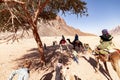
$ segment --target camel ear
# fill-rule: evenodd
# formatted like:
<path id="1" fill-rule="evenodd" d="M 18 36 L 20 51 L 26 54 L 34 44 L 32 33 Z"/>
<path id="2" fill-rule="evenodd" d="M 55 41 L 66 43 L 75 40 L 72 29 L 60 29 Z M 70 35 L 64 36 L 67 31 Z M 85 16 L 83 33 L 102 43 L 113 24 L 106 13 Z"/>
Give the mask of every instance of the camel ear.
<path id="1" fill-rule="evenodd" d="M 66 39 L 69 40 L 71 39 Z"/>

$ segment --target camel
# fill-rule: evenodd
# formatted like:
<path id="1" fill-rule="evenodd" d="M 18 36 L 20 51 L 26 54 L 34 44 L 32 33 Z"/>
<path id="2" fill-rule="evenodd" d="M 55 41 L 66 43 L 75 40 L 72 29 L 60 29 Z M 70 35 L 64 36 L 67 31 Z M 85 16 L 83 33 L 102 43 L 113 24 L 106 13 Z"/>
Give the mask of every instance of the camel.
<path id="1" fill-rule="evenodd" d="M 109 73 L 107 66 L 107 62 L 110 62 L 113 68 L 116 72 L 119 78 L 120 78 L 120 50 L 119 49 L 115 49 L 115 51 L 113 52 L 108 52 L 109 54 L 108 55 L 98 54 L 94 54 L 97 62 L 97 71 L 99 67 L 99 60 L 102 61 L 106 70 L 108 75 L 109 75 L 110 79 L 112 80 L 112 79 Z"/>
<path id="2" fill-rule="evenodd" d="M 68 42 L 73 45 L 73 49 L 75 49 L 75 47 L 79 47 L 80 49 L 80 51 L 84 52 L 84 47 L 81 41 L 77 41 L 79 40 L 71 42 L 70 39 L 67 39 Z"/>
<path id="3" fill-rule="evenodd" d="M 92 53 L 92 50 L 88 43 L 84 43 L 83 46 L 84 46 L 84 50 L 88 53 Z"/>

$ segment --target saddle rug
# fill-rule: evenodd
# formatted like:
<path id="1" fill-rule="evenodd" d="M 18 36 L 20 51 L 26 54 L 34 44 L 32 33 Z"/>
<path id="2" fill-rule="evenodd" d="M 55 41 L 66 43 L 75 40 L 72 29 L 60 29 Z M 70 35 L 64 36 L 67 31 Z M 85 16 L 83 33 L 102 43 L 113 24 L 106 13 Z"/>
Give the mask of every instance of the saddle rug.
<path id="1" fill-rule="evenodd" d="M 110 53 L 112 53 L 118 50 L 115 49 L 111 49 L 107 50 L 109 49 L 103 49 L 106 51 Z"/>

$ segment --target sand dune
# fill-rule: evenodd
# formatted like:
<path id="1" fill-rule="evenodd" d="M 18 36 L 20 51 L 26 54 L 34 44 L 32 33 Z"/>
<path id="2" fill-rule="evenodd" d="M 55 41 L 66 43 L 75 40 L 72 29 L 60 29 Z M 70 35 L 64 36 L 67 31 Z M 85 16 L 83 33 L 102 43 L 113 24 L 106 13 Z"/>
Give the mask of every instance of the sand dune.
<path id="1" fill-rule="evenodd" d="M 52 64 L 47 64 L 48 68 L 45 68 L 41 70 L 40 65 L 36 62 L 39 62 L 39 53 L 37 51 L 37 45 L 34 39 L 32 38 L 29 39 L 20 39 L 20 41 L 18 42 L 14 42 L 13 44 L 9 43 L 4 43 L 0 44 L 0 80 L 7 80 L 11 72 L 16 69 L 22 64 L 25 59 L 30 59 L 34 62 L 33 63 L 30 74 L 30 79 L 28 80 L 40 80 L 43 75 L 48 74 L 51 70 L 55 69 L 54 67 L 56 64 L 57 59 L 58 59 L 57 55 L 61 54 L 57 52 L 54 53 L 54 55 L 49 55 L 48 59 L 48 63 L 49 63 L 49 59 L 54 64 L 50 65 Z M 69 65 L 70 69 L 70 72 L 78 77 L 82 80 L 107 80 L 107 79 L 104 74 L 104 68 L 103 68 L 97 73 L 95 73 L 95 69 L 94 69 L 96 62 L 95 64 L 94 56 L 90 55 L 92 54 L 86 53 L 88 54 L 81 54 L 81 57 L 79 59 L 79 64 L 78 64 L 72 60 L 71 59 L 71 64 Z M 53 41 L 57 41 L 59 44 L 59 39 L 60 41 L 61 37 L 54 36 L 52 37 L 43 37 L 41 38 L 42 42 L 46 44 L 48 48 L 48 50 L 46 50 L 46 55 L 51 54 L 53 53 L 55 49 L 52 47 Z M 88 43 L 93 50 L 99 43 L 99 37 L 91 36 L 80 36 L 79 39 L 84 43 Z M 111 75 L 113 79 L 114 80 L 119 80 L 119 79 L 116 73 L 112 68 L 111 64 L 108 61 L 108 67 Z M 114 36 L 113 42 L 117 48 L 120 48 L 120 42 L 119 44 L 120 38 L 120 36 Z M 52 79 L 48 78 L 49 79 L 41 79 L 44 80 L 54 80 L 55 74 L 55 72 L 53 72 L 52 74 L 51 72 Z M 71 36 L 66 36 L 66 38 L 71 38 L 69 39 L 73 40 L 73 37 Z M 102 62 L 101 65 L 103 65 Z M 52 58 L 49 58 L 50 57 Z"/>

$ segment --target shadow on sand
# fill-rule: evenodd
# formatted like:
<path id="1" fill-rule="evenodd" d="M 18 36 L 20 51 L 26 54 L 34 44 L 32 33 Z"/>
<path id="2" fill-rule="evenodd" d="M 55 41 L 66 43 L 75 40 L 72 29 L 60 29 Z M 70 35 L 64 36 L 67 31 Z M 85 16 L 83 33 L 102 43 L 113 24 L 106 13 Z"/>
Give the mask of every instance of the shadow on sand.
<path id="1" fill-rule="evenodd" d="M 43 75 L 40 79 L 41 80 L 52 80 L 54 70 L 52 70 L 52 71 Z"/>
<path id="2" fill-rule="evenodd" d="M 33 48 L 27 51 L 28 54 L 26 54 L 20 58 L 15 60 L 16 61 L 17 61 L 18 66 L 22 66 L 20 65 L 23 64 L 25 60 L 31 60 L 32 62 L 31 68 L 29 69 L 36 70 L 42 70 L 40 69 L 45 70 L 49 70 L 47 69 L 52 68 L 56 65 L 54 64 L 59 60 L 57 59 L 62 59 L 64 65 L 68 63 L 66 62 L 69 62 L 69 58 L 70 58 L 68 54 L 69 53 L 64 53 L 64 54 L 59 51 L 59 45 L 54 45 L 56 46 L 47 46 L 45 50 L 44 51 L 45 61 L 46 59 L 46 64 L 44 67 L 41 63 L 40 65 L 40 58 L 39 60 L 40 56 L 40 55 L 37 48 Z"/>
<path id="3" fill-rule="evenodd" d="M 96 73 L 97 71 L 97 63 L 95 59 L 91 57 L 88 59 L 84 56 L 82 56 L 93 68 L 93 70 L 94 68 Z M 99 62 L 99 71 L 109 80 L 110 80 L 110 76 Z"/>

